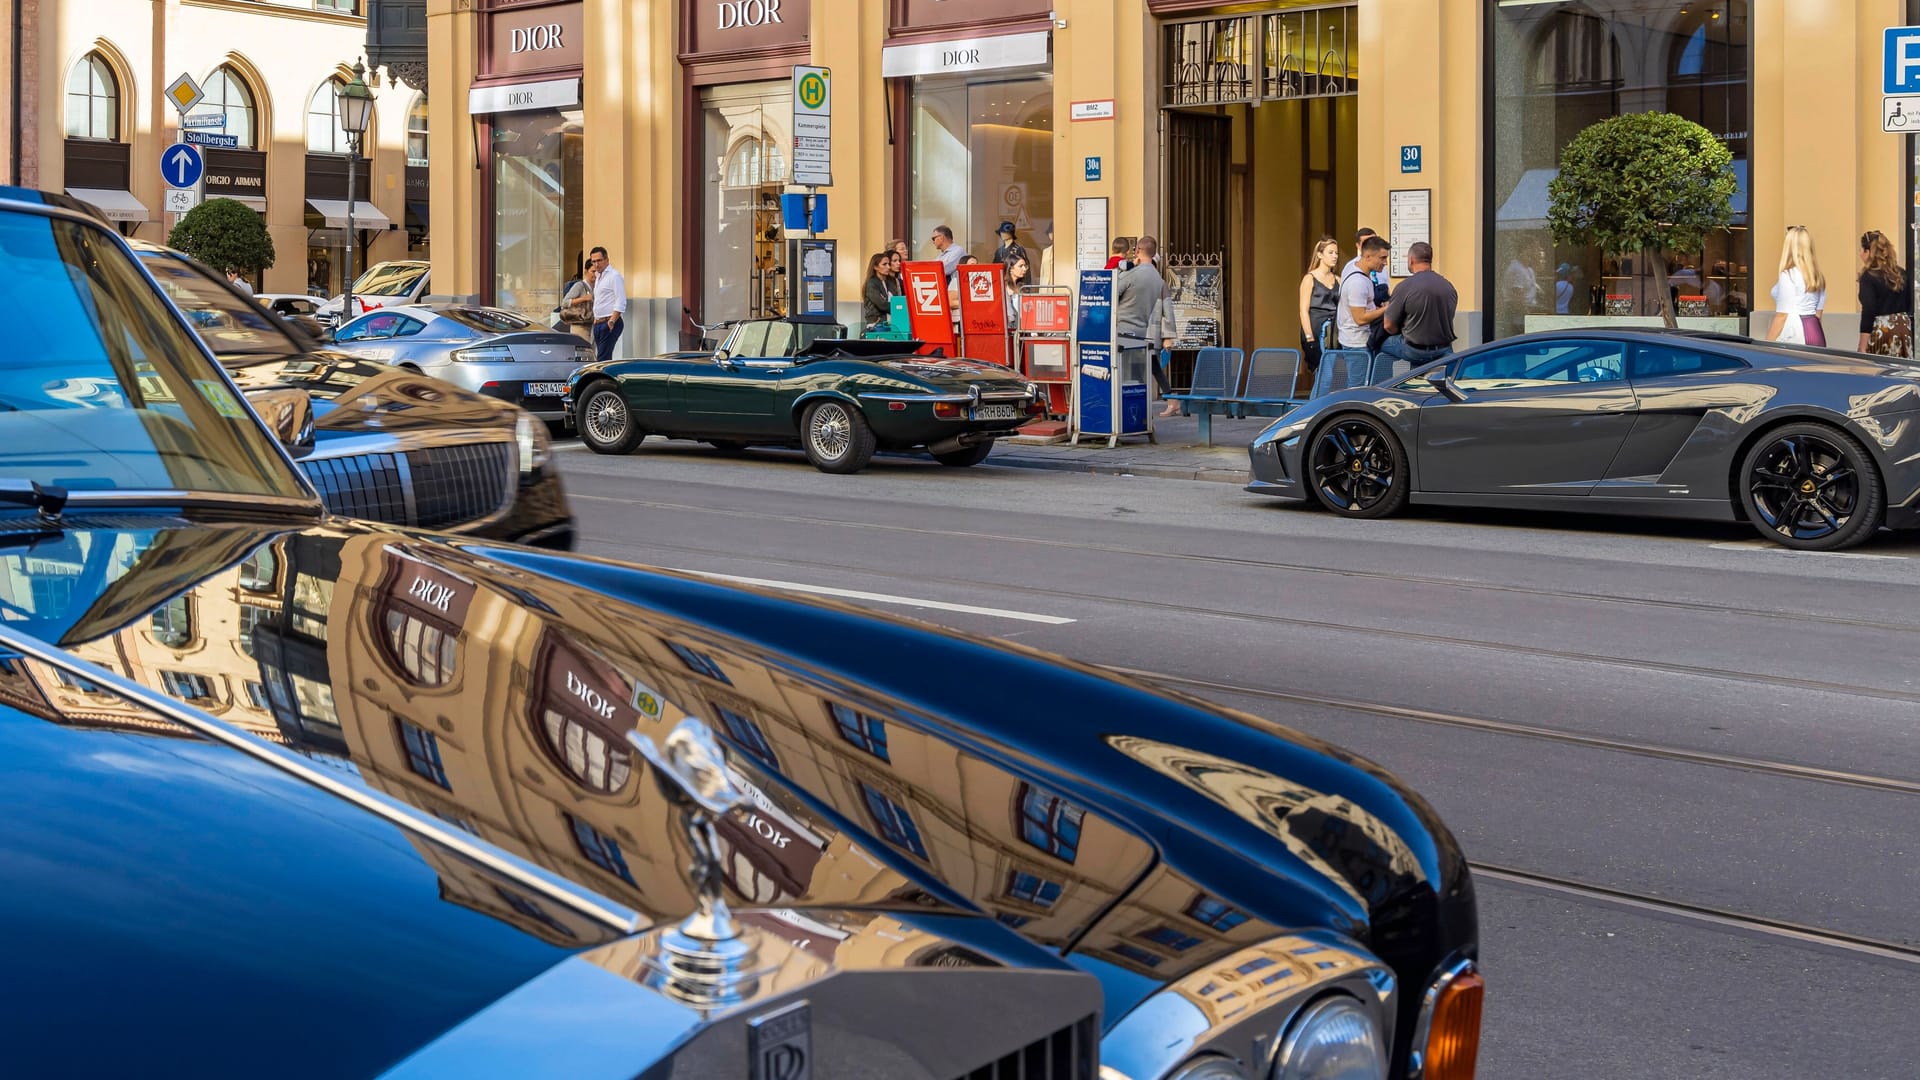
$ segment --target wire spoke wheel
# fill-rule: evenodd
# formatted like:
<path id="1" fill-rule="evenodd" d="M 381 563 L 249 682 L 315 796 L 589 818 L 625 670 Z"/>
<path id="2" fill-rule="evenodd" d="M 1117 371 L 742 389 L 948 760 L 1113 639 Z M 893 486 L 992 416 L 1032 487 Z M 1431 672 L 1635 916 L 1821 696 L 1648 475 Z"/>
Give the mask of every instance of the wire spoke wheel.
<path id="1" fill-rule="evenodd" d="M 606 391 L 594 395 L 589 403 L 584 420 L 584 426 L 599 441 L 610 444 L 616 442 L 625 434 L 628 422 L 628 412 L 622 396 L 618 392 Z"/>
<path id="2" fill-rule="evenodd" d="M 1331 509 L 1351 515 L 1366 515 L 1397 501 L 1402 483 L 1398 449 L 1391 436 L 1367 419 L 1356 417 L 1340 420 L 1323 430 L 1315 441 L 1310 466 L 1315 489 L 1323 502 Z"/>
<path id="3" fill-rule="evenodd" d="M 835 403 L 827 403 L 815 408 L 809 427 L 809 437 L 816 451 L 822 459 L 837 460 L 846 454 L 852 442 L 850 419 L 844 407 Z"/>

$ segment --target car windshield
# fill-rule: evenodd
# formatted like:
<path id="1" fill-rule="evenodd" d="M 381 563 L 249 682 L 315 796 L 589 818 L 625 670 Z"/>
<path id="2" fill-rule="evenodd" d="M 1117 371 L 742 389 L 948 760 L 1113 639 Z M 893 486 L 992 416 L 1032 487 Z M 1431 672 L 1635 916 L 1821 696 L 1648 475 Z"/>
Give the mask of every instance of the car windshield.
<path id="1" fill-rule="evenodd" d="M 14 319 L 0 363 L 0 479 L 35 481 L 76 491 L 170 491 L 309 499 L 313 497 L 242 401 L 120 245 L 93 224 L 21 211 L 0 211 L 1 303 L 33 317 Z"/>
<path id="2" fill-rule="evenodd" d="M 247 362 L 248 357 L 263 354 L 281 355 L 302 350 L 299 345 L 290 339 L 258 302 L 246 298 L 209 271 L 171 252 L 140 252 L 141 260 L 163 289 L 188 318 L 210 349 L 230 366 Z"/>
<path id="3" fill-rule="evenodd" d="M 409 295 L 414 287 L 428 273 L 428 267 L 419 264 L 386 262 L 375 265 L 366 271 L 354 284 L 354 293 L 366 295 Z"/>
<path id="4" fill-rule="evenodd" d="M 437 312 L 442 318 L 451 320 L 476 331 L 486 334 L 515 332 L 528 329 L 534 326 L 532 322 L 512 313 L 498 309 L 471 307 L 453 307 L 441 309 Z"/>

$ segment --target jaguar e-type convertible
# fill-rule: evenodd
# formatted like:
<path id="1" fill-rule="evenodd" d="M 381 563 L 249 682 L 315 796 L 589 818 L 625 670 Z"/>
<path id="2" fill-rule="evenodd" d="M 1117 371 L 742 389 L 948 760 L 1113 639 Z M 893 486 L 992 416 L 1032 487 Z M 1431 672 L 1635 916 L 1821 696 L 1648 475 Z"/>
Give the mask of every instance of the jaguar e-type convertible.
<path id="1" fill-rule="evenodd" d="M 0 187 L 0 302 L 34 310 L 0 354 L 0 918 L 7 937 L 0 1030 L 8 1076 L 763 1078 L 1071 1080 L 1469 1080 L 1483 998 L 1473 884 L 1463 852 L 1426 802 L 1380 768 L 1284 726 L 1036 652 L 820 601 L 504 542 L 334 517 L 240 390 L 111 229 L 60 197 Z M 57 392 L 73 377 L 104 381 L 118 392 L 76 401 Z"/>
<path id="2" fill-rule="evenodd" d="M 968 467 L 987 459 L 994 442 L 1046 413 L 1045 392 L 1003 366 L 925 355 L 917 342 L 846 339 L 841 325 L 797 319 L 749 320 L 735 325 L 717 351 L 588 364 L 568 380 L 567 412 L 587 447 L 602 454 L 627 454 L 650 435 L 705 441 L 727 451 L 756 446 L 800 447 L 818 469 L 831 473 L 853 473 L 865 468 L 876 451 L 924 448 L 943 466 Z"/>
<path id="3" fill-rule="evenodd" d="M 1412 503 L 1608 513 L 1748 522 L 1767 540 L 1801 550 L 1835 550 L 1861 543 L 1882 527 L 1920 528 L 1920 364 L 1719 334 L 1592 329 L 1529 335 L 1492 343 L 1371 385 L 1315 398 L 1273 424 L 1252 442 L 1250 492 L 1296 500 L 1313 500 L 1346 517 L 1382 518 Z"/>

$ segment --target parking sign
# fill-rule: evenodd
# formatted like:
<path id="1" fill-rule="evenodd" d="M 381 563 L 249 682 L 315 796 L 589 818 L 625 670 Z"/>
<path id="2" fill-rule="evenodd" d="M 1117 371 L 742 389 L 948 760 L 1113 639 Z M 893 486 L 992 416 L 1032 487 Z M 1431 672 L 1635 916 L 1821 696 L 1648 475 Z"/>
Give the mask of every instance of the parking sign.
<path id="1" fill-rule="evenodd" d="M 1920 27 L 1888 27 L 1884 32 L 1883 55 L 1883 93 L 1887 95 L 1909 95 L 1920 94 Z"/>

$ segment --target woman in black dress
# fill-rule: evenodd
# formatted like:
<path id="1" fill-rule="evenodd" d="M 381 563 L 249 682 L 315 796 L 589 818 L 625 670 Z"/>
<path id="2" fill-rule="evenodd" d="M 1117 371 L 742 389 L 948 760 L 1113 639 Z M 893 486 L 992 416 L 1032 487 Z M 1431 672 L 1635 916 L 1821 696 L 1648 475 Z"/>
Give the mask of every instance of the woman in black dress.
<path id="1" fill-rule="evenodd" d="M 1309 269 L 1300 284 L 1299 308 L 1302 331 L 1302 352 L 1303 366 L 1308 373 L 1316 372 L 1321 357 L 1323 337 L 1327 324 L 1335 318 L 1339 281 L 1337 269 L 1340 251 L 1338 241 L 1330 236 L 1325 236 L 1315 245 Z"/>
<path id="2" fill-rule="evenodd" d="M 890 325 L 891 313 L 890 298 L 892 294 L 889 288 L 888 279 L 892 264 L 891 252 L 881 252 L 870 257 L 867 277 L 863 287 L 862 320 L 868 331 Z"/>
<path id="3" fill-rule="evenodd" d="M 1884 234 L 1876 230 L 1865 233 L 1860 240 L 1860 257 L 1864 268 L 1858 281 L 1861 316 L 1859 352 L 1910 359 L 1913 355 L 1912 284 L 1898 263 L 1892 244 Z"/>

